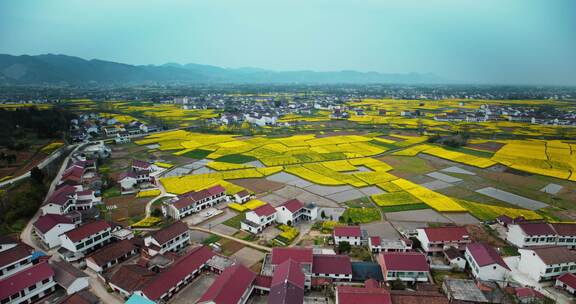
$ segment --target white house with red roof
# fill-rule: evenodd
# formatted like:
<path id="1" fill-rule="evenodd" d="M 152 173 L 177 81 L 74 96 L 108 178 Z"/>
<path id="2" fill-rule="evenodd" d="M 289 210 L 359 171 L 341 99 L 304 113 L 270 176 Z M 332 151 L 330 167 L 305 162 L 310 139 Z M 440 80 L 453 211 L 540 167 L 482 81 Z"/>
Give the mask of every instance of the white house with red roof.
<path id="1" fill-rule="evenodd" d="M 228 201 L 228 198 L 225 192 L 225 188 L 220 185 L 216 185 L 209 188 L 198 191 L 194 191 L 182 194 L 172 199 L 165 202 L 162 208 L 164 215 L 177 219 L 181 219 L 192 214 L 207 208 L 212 207 L 220 203 Z"/>
<path id="2" fill-rule="evenodd" d="M 249 232 L 255 234 L 262 232 L 265 228 L 271 225 L 276 221 L 277 217 L 277 212 L 275 208 L 269 204 L 265 204 L 250 211 L 245 214 L 245 219 L 241 221 L 241 229 Z"/>
<path id="3" fill-rule="evenodd" d="M 33 232 L 37 235 L 44 245 L 49 249 L 59 246 L 61 245 L 60 235 L 76 228 L 76 226 L 71 219 L 63 215 L 55 214 L 46 214 L 39 217 L 33 225 Z"/>
<path id="4" fill-rule="evenodd" d="M 425 254 L 417 252 L 388 252 L 386 253 L 380 253 L 377 257 L 377 261 L 381 268 L 384 280 L 389 281 L 399 280 L 407 282 L 427 282 L 429 278 L 430 268 Z"/>
<path id="5" fill-rule="evenodd" d="M 272 278 L 270 290 L 267 301 L 269 304 L 284 303 L 304 303 L 305 280 L 305 276 L 298 262 L 291 259 L 289 259 L 278 265 Z"/>
<path id="6" fill-rule="evenodd" d="M 83 258 L 85 254 L 103 246 L 111 241 L 111 234 L 112 228 L 110 224 L 103 220 L 99 220 L 87 223 L 65 233 L 60 235 L 61 247 L 57 252 L 67 261 L 74 261 Z"/>
<path id="7" fill-rule="evenodd" d="M 3 279 L 27 268 L 31 266 L 33 262 L 32 257 L 34 250 L 33 248 L 21 242 L 13 240 L 10 244 L 10 246 L 4 246 L 2 251 L 0 251 L 0 279 Z"/>
<path id="8" fill-rule="evenodd" d="M 533 279 L 537 281 L 549 280 L 554 279 L 565 273 L 576 273 L 576 252 L 570 250 L 565 247 L 557 246 L 536 246 L 538 247 L 524 248 L 519 248 L 520 258 L 518 265 L 518 270 L 526 274 Z"/>
<path id="9" fill-rule="evenodd" d="M 365 304 L 374 303 L 385 304 L 389 304 L 393 303 L 389 291 L 383 288 L 380 288 L 377 283 L 373 280 L 367 280 L 364 287 L 356 287 L 343 285 L 335 287 L 335 304 Z"/>
<path id="10" fill-rule="evenodd" d="M 569 293 L 573 295 L 576 295 L 576 274 L 572 273 L 565 273 L 557 278 L 555 283 L 555 287 L 558 288 L 563 289 Z"/>
<path id="11" fill-rule="evenodd" d="M 338 226 L 333 228 L 333 237 L 335 246 L 337 246 L 343 242 L 347 242 L 351 245 L 356 246 L 360 246 L 362 241 L 362 232 L 360 226 Z"/>
<path id="12" fill-rule="evenodd" d="M 352 280 L 352 266 L 350 257 L 346 255 L 315 254 L 313 255 L 312 272 L 312 276 L 315 278 L 324 278 L 339 282 L 341 281 L 348 282 Z"/>
<path id="13" fill-rule="evenodd" d="M 464 251 L 466 247 L 471 241 L 468 232 L 465 227 L 430 227 L 426 228 L 421 228 L 417 229 L 417 239 L 419 240 L 424 251 L 429 254 L 435 254 L 442 253 L 446 248 L 453 247 L 458 249 Z"/>
<path id="14" fill-rule="evenodd" d="M 188 246 L 190 239 L 189 230 L 187 225 L 181 221 L 176 221 L 170 225 L 152 233 L 144 238 L 144 244 L 147 250 L 147 254 L 151 257 L 168 252 L 176 252 Z"/>
<path id="15" fill-rule="evenodd" d="M 499 254 L 493 247 L 483 243 L 472 243 L 467 246 L 464 256 L 471 270 L 471 272 L 474 278 L 486 281 L 496 281 L 501 282 L 506 279 L 510 271 L 510 269 Z"/>
<path id="16" fill-rule="evenodd" d="M 411 251 L 413 244 L 412 240 L 406 238 L 394 239 L 385 239 L 378 236 L 373 236 L 368 238 L 368 244 L 369 248 L 372 253 L 389 252 L 402 252 Z"/>
<path id="17" fill-rule="evenodd" d="M 318 215 L 318 209 L 316 205 L 312 203 L 305 205 L 297 199 L 292 199 L 285 202 L 276 208 L 277 212 L 277 221 L 280 223 L 285 224 L 290 226 L 304 220 L 307 221 L 311 221 L 316 219 Z"/>
<path id="18" fill-rule="evenodd" d="M 77 188 L 73 186 L 69 185 L 63 185 L 55 190 L 45 201 L 41 207 L 42 214 L 58 214 L 63 215 L 75 210 L 75 205 L 77 198 Z"/>
<path id="19" fill-rule="evenodd" d="M 553 227 L 547 223 L 543 222 L 537 223 L 529 223 L 526 222 L 522 223 L 509 225 L 506 240 L 518 247 L 539 246 L 546 246 L 555 245 L 556 243 L 557 234 Z"/>
<path id="20" fill-rule="evenodd" d="M 311 285 L 313 258 L 313 248 L 293 247 L 273 247 L 271 255 L 266 256 L 262 270 L 262 274 L 265 275 L 271 276 L 280 264 L 290 259 L 300 264 L 301 269 L 305 276 L 305 286 L 310 287 Z"/>
<path id="21" fill-rule="evenodd" d="M 8 303 L 12 304 L 27 303 L 35 302 L 56 290 L 56 284 L 54 279 L 55 273 L 46 260 L 39 263 L 27 268 L 7 277 L 0 279 L 0 303 L 4 304 Z"/>
<path id="22" fill-rule="evenodd" d="M 183 288 L 199 275 L 201 271 L 207 268 L 207 263 L 215 254 L 206 246 L 200 246 L 191 250 L 179 259 L 168 269 L 162 272 L 149 282 L 134 293 L 155 302 L 166 302 L 176 293 Z"/>
<path id="23" fill-rule="evenodd" d="M 237 193 L 233 195 L 234 199 L 236 203 L 241 204 L 248 202 L 251 198 L 252 197 L 250 193 L 246 190 L 242 190 Z"/>
<path id="24" fill-rule="evenodd" d="M 109 268 L 123 261 L 136 254 L 138 251 L 136 247 L 131 240 L 122 240 L 117 242 L 112 243 L 98 250 L 86 257 L 86 266 L 96 272 L 100 273 Z"/>
<path id="25" fill-rule="evenodd" d="M 245 266 L 241 264 L 235 264 L 225 269 L 216 279 L 196 303 L 203 304 L 203 303 L 208 304 L 230 303 L 245 304 L 254 289 L 254 282 L 257 276 L 255 273 Z"/>

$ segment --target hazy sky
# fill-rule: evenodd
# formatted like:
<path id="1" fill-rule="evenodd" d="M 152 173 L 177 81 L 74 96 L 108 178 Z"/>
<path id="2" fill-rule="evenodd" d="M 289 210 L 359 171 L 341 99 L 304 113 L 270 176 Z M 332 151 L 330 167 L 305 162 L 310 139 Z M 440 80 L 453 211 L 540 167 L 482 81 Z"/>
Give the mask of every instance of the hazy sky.
<path id="1" fill-rule="evenodd" d="M 168 62 L 209 64 L 225 67 L 257 67 L 278 70 L 353 70 L 401 73 L 416 72 L 431 72 L 448 79 L 473 82 L 496 83 L 576 84 L 576 0 L 376 0 L 372 1 L 352 0 L 207 0 L 203 1 L 135 0 L 0 0 L 0 53 L 17 54 L 33 54 L 54 53 L 109 60 L 133 64 L 162 64 Z"/>

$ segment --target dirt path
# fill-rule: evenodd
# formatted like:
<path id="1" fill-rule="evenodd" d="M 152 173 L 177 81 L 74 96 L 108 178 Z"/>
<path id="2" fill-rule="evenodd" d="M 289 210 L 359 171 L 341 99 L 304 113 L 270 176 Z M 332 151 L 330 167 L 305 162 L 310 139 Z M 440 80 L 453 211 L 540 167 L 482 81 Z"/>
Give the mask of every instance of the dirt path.
<path id="1" fill-rule="evenodd" d="M 240 239 L 224 234 L 211 230 L 204 228 L 189 225 L 189 229 L 193 230 L 200 231 L 216 235 L 242 244 L 251 247 L 255 249 L 260 250 L 267 252 L 272 252 L 271 248 L 252 243 L 252 242 L 247 241 Z"/>

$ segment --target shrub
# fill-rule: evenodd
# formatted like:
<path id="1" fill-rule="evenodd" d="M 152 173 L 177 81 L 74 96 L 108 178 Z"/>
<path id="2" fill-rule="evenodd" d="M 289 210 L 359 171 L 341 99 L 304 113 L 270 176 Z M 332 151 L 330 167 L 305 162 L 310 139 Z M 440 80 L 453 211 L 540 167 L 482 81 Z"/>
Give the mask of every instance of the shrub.
<path id="1" fill-rule="evenodd" d="M 158 217 L 147 217 L 133 224 L 132 225 L 133 228 L 149 228 L 157 225 L 162 222 L 162 219 Z"/>

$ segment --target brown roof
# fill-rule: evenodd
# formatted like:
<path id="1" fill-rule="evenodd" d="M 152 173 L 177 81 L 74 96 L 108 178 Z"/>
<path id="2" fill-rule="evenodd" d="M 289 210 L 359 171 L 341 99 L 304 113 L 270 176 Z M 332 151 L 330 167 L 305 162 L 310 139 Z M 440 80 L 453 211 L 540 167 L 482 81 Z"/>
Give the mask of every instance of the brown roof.
<path id="1" fill-rule="evenodd" d="M 87 223 L 81 226 L 67 232 L 65 234 L 71 241 L 76 242 L 81 241 L 81 240 L 90 236 L 101 232 L 111 227 L 106 221 L 102 220 L 98 220 L 93 222 Z"/>
<path id="2" fill-rule="evenodd" d="M 389 290 L 392 302 L 392 304 L 448 304 L 449 302 L 445 295 L 438 292 L 432 291 L 415 291 L 393 290 Z"/>
<path id="3" fill-rule="evenodd" d="M 546 265 L 554 264 L 558 264 L 572 262 L 576 262 L 576 252 L 570 250 L 565 247 L 557 246 L 545 246 L 541 247 L 534 247 L 529 249 L 535 252 Z"/>
<path id="4" fill-rule="evenodd" d="M 23 243 L 19 243 L 15 247 L 2 251 L 0 255 L 0 267 L 2 268 L 5 266 L 12 264 L 29 256 L 33 254 L 33 248 Z"/>
<path id="5" fill-rule="evenodd" d="M 177 221 L 172 224 L 164 228 L 153 233 L 152 236 L 157 242 L 161 245 L 165 243 L 179 235 L 183 234 L 184 232 L 188 231 L 188 226 L 181 221 Z"/>
<path id="6" fill-rule="evenodd" d="M 576 236 L 576 224 L 570 223 L 557 223 L 555 224 L 551 224 L 554 229 L 557 233 L 558 235 L 563 236 Z"/>
<path id="7" fill-rule="evenodd" d="M 121 288 L 126 291 L 131 292 L 140 289 L 145 285 L 152 279 L 155 277 L 155 273 L 149 270 L 145 267 L 138 265 L 134 264 L 132 265 L 124 265 L 119 268 L 110 278 L 109 283 L 113 284 Z"/>
<path id="8" fill-rule="evenodd" d="M 51 264 L 55 274 L 55 281 L 60 285 L 67 288 L 74 283 L 73 282 L 79 278 L 85 277 L 89 276 L 69 263 L 64 261 L 55 261 Z"/>
<path id="9" fill-rule="evenodd" d="M 83 290 L 85 291 L 80 291 L 74 294 L 63 299 L 59 304 L 95 304 L 100 303 L 100 299 L 89 291 Z"/>
<path id="10" fill-rule="evenodd" d="M 137 248 L 134 245 L 131 240 L 121 240 L 121 241 L 113 243 L 102 248 L 98 250 L 86 258 L 91 260 L 99 266 L 103 266 L 110 262 L 119 258 L 124 255 L 128 254 Z"/>

